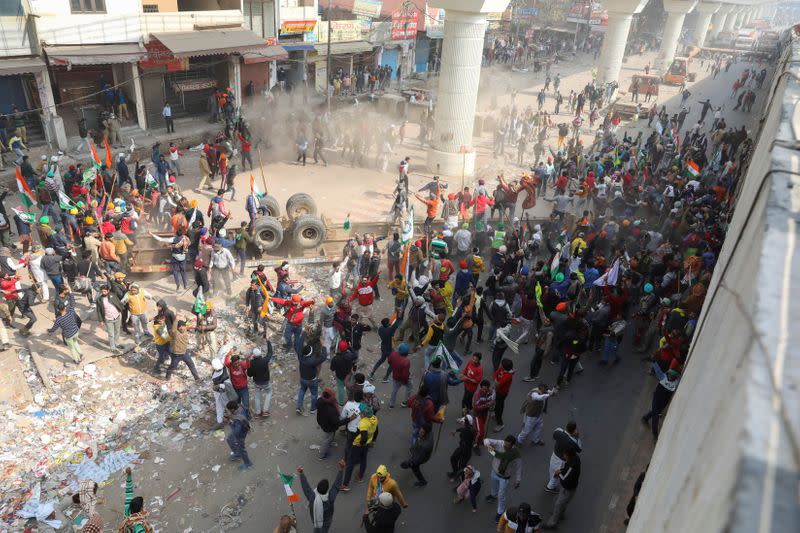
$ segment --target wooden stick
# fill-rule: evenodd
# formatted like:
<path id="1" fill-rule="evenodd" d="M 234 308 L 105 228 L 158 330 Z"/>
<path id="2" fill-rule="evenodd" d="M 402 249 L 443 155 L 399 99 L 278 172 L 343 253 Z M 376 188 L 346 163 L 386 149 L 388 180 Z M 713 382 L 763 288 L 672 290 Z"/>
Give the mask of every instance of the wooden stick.
<path id="1" fill-rule="evenodd" d="M 260 148 L 257 148 L 257 154 L 261 172 L 261 176 L 264 188 L 264 194 L 266 195 L 268 194 L 267 189 L 267 185 L 265 177 L 264 168 L 261 155 Z"/>

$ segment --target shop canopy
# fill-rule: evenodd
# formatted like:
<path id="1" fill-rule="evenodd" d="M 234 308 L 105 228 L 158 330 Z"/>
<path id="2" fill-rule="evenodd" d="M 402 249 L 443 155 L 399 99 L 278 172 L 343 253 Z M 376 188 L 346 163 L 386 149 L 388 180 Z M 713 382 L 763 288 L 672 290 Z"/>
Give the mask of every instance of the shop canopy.
<path id="1" fill-rule="evenodd" d="M 241 53 L 262 50 L 269 47 L 266 40 L 249 30 L 238 28 L 227 28 L 223 29 L 211 29 L 186 32 L 152 33 L 151 35 L 169 49 L 176 58 L 182 58 L 233 53 L 237 52 Z"/>
<path id="2" fill-rule="evenodd" d="M 372 52 L 375 45 L 364 41 L 355 41 L 353 42 L 331 43 L 331 55 L 350 54 L 368 52 Z M 327 56 L 327 43 L 319 43 L 314 47 L 319 56 Z"/>
<path id="3" fill-rule="evenodd" d="M 7 76 L 33 73 L 38 72 L 44 68 L 45 68 L 45 62 L 39 57 L 25 57 L 23 58 L 3 58 L 0 62 L 0 76 Z"/>
<path id="4" fill-rule="evenodd" d="M 50 65 L 94 65 L 128 63 L 135 63 L 146 58 L 147 54 L 146 50 L 137 43 L 120 43 L 118 44 L 94 45 L 62 46 L 44 47 Z"/>
<path id="5" fill-rule="evenodd" d="M 248 64 L 282 60 L 288 59 L 288 52 L 281 46 L 273 45 L 261 50 L 243 53 L 244 63 Z"/>

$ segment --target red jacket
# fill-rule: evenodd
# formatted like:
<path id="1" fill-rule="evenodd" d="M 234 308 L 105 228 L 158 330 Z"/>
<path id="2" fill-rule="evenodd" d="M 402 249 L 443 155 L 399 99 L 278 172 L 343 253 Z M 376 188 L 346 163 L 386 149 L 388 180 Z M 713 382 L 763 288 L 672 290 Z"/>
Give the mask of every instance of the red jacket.
<path id="1" fill-rule="evenodd" d="M 246 139 L 240 134 L 238 135 L 241 145 L 241 151 L 244 153 L 249 153 L 251 150 L 251 145 L 252 143 Z"/>
<path id="2" fill-rule="evenodd" d="M 351 301 L 357 298 L 360 306 L 367 306 L 372 304 L 374 300 L 374 287 L 377 285 L 378 279 L 377 277 L 364 284 L 363 281 L 358 283 L 348 300 Z"/>
<path id="3" fill-rule="evenodd" d="M 475 380 L 477 382 L 464 381 L 464 388 L 468 391 L 474 393 L 478 389 L 480 382 L 483 378 L 483 369 L 481 364 L 474 365 L 471 359 L 464 368 L 463 373 L 465 376 Z"/>
<path id="4" fill-rule="evenodd" d="M 487 207 L 494 205 L 494 200 L 485 195 L 478 195 L 473 199 L 471 203 L 475 208 L 475 212 L 480 214 L 485 212 Z"/>
<path id="5" fill-rule="evenodd" d="M 436 412 L 433 401 L 428 396 L 420 398 L 418 394 L 414 394 L 409 399 L 408 404 L 411 408 L 411 412 L 412 422 L 415 422 L 420 425 L 424 423 L 432 423 Z"/>
<path id="6" fill-rule="evenodd" d="M 315 301 L 311 300 L 304 300 L 298 303 L 292 302 L 291 300 L 279 298 L 272 298 L 271 301 L 282 306 L 287 306 L 285 312 L 285 316 L 290 325 L 301 325 L 304 318 L 304 309 L 313 305 Z"/>
<path id="7" fill-rule="evenodd" d="M 242 389 L 248 386 L 248 380 L 246 372 L 247 369 L 250 365 L 250 361 L 245 359 L 244 360 L 240 360 L 238 365 L 234 366 L 231 363 L 229 354 L 225 356 L 224 363 L 228 370 L 230 375 L 231 383 L 235 389 Z"/>
<path id="8" fill-rule="evenodd" d="M 0 290 L 4 291 L 6 292 L 5 297 L 6 300 L 15 300 L 19 299 L 19 294 L 12 291 L 17 290 L 17 284 L 18 280 L 14 277 L 9 278 L 0 280 Z"/>
<path id="9" fill-rule="evenodd" d="M 399 383 L 406 384 L 410 378 L 410 360 L 408 356 L 402 356 L 398 351 L 393 351 L 388 358 L 388 363 L 392 371 L 392 378 Z"/>
<path id="10" fill-rule="evenodd" d="M 506 371 L 504 368 L 500 367 L 493 373 L 493 379 L 495 383 L 495 390 L 497 394 L 507 395 L 509 393 L 513 377 L 513 371 Z"/>

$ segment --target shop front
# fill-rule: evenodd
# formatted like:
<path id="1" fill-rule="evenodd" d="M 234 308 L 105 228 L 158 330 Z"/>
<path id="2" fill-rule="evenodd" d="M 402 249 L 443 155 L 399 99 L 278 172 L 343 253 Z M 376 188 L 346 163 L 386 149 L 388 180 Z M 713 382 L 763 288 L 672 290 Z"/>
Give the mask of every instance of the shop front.
<path id="1" fill-rule="evenodd" d="M 101 113 L 105 112 L 118 114 L 124 126 L 138 123 L 139 93 L 133 85 L 138 82 L 136 63 L 146 57 L 146 50 L 137 43 L 121 43 L 104 45 L 85 45 L 44 47 L 52 78 L 55 98 L 60 105 L 60 113 L 64 120 L 66 133 L 71 136 L 78 134 L 78 120 L 86 118 L 89 128 L 100 128 Z"/>
<path id="2" fill-rule="evenodd" d="M 165 102 L 169 102 L 174 118 L 193 117 L 209 114 L 211 99 L 216 89 L 229 89 L 235 95 L 238 106 L 242 97 L 242 64 L 240 54 L 264 52 L 269 46 L 265 40 L 249 30 L 234 28 L 171 33 L 154 33 L 146 46 L 147 58 L 138 64 L 142 72 L 142 86 L 148 124 L 163 124 L 162 113 Z"/>

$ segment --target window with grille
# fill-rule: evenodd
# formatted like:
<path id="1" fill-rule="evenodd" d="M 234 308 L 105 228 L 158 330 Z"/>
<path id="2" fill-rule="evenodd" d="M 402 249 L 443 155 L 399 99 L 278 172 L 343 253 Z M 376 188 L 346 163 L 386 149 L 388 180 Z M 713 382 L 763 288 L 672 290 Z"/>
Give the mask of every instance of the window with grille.
<path id="1" fill-rule="evenodd" d="M 158 13 L 159 11 L 159 6 L 156 4 L 143 4 L 142 7 L 143 13 Z"/>
<path id="2" fill-rule="evenodd" d="M 71 13 L 105 13 L 106 11 L 105 0 L 70 0 Z"/>

